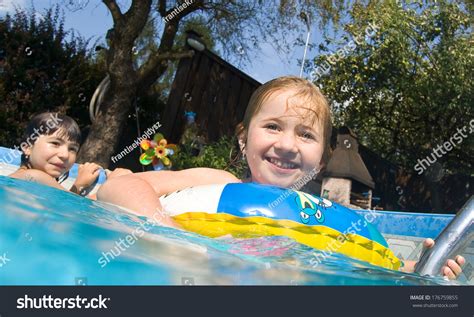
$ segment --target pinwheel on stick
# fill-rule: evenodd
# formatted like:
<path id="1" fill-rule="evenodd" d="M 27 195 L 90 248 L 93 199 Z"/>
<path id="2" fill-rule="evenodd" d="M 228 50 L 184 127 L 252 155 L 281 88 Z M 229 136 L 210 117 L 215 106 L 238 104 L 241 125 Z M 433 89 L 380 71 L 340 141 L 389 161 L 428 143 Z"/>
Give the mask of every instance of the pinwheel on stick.
<path id="1" fill-rule="evenodd" d="M 173 144 L 168 144 L 167 141 L 161 133 L 154 134 L 153 140 L 149 140 L 145 139 L 140 142 L 140 147 L 145 151 L 141 155 L 139 160 L 142 165 L 148 165 L 152 163 L 154 170 L 171 169 L 172 163 L 169 157 L 177 153 L 178 149 L 177 145 Z"/>

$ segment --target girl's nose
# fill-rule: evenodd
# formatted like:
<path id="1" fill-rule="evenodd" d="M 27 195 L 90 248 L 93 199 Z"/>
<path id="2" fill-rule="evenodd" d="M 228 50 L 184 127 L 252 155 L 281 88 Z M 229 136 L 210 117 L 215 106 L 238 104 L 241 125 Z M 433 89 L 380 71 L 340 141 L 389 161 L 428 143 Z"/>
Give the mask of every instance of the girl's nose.
<path id="1" fill-rule="evenodd" d="M 64 160 L 66 160 L 69 156 L 69 150 L 67 146 L 60 146 L 60 148 L 58 150 L 58 157 Z"/>
<path id="2" fill-rule="evenodd" d="M 276 143 L 275 144 L 275 148 L 284 152 L 290 152 L 294 153 L 297 152 L 296 143 L 296 137 L 294 133 L 288 132 L 284 132 L 280 134 L 278 139 Z"/>

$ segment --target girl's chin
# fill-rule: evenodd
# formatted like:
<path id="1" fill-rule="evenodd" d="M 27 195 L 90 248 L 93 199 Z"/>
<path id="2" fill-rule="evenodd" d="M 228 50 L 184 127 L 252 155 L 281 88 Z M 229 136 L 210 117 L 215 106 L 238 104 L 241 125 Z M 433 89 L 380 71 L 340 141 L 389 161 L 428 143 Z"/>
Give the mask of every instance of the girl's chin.
<path id="1" fill-rule="evenodd" d="M 60 177 L 63 173 L 63 172 L 56 170 L 51 170 L 49 171 L 45 171 L 47 174 L 54 178 L 56 178 Z"/>
<path id="2" fill-rule="evenodd" d="M 268 179 L 260 183 L 271 185 L 284 188 L 288 188 L 292 186 L 295 182 L 295 181 L 292 176 L 292 178 L 288 179 L 274 178 Z"/>

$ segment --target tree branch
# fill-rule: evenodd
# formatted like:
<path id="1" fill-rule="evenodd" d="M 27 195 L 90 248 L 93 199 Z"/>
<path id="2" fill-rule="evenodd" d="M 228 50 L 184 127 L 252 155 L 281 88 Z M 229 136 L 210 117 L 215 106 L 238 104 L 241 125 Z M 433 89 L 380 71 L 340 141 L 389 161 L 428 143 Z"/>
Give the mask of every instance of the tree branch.
<path id="1" fill-rule="evenodd" d="M 163 74 L 167 67 L 166 63 L 162 63 L 170 60 L 175 60 L 183 58 L 191 58 L 194 54 L 193 50 L 181 52 L 167 52 L 160 54 L 158 54 L 148 60 L 153 60 L 145 69 L 143 66 L 139 69 L 139 73 L 138 86 L 136 87 L 147 89 L 151 85 Z"/>
<path id="2" fill-rule="evenodd" d="M 103 2 L 107 7 L 111 13 L 113 18 L 114 24 L 115 25 L 120 22 L 123 17 L 123 15 L 115 0 L 103 0 Z"/>
<path id="3" fill-rule="evenodd" d="M 158 5 L 158 11 L 160 14 L 160 16 L 164 18 L 166 15 L 166 0 L 159 0 Z"/>
<path id="4" fill-rule="evenodd" d="M 193 57 L 194 53 L 193 49 L 188 51 L 182 52 L 183 51 L 178 51 L 163 53 L 156 56 L 156 59 L 160 61 L 167 60 L 175 60 L 183 58 L 189 58 Z"/>
<path id="5" fill-rule="evenodd" d="M 132 38 L 133 36 L 133 41 L 139 36 L 143 29 L 148 19 L 151 9 L 152 4 L 152 0 L 133 0 L 130 8 L 125 14 L 127 28 L 127 32 Z"/>
<path id="6" fill-rule="evenodd" d="M 172 49 L 175 37 L 177 33 L 180 20 L 186 16 L 202 7 L 202 0 L 196 0 L 182 11 L 171 19 L 168 23 L 167 21 L 161 38 L 161 42 L 156 55 L 149 58 L 138 70 L 138 87 L 147 87 L 155 81 L 161 72 L 157 69 L 164 60 L 168 59 L 172 59 Z M 164 14 L 166 15 L 173 11 L 175 8 L 173 10 L 169 10 Z M 178 57 L 183 58 L 184 56 Z"/>

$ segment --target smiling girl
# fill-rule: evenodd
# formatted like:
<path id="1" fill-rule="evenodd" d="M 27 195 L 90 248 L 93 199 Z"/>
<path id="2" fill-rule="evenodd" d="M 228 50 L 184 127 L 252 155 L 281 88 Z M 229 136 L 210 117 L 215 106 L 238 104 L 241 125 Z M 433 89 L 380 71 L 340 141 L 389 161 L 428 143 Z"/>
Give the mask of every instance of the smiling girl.
<path id="1" fill-rule="evenodd" d="M 80 144 L 81 134 L 79 127 L 73 119 L 65 115 L 55 113 L 45 112 L 34 116 L 28 124 L 23 138 L 22 147 L 22 152 L 20 168 L 9 176 L 14 178 L 37 182 L 49 186 L 64 190 L 60 183 L 68 177 L 69 171 L 75 163 Z M 86 163 L 79 166 L 78 175 L 70 191 L 79 194 L 97 179 L 101 167 L 97 164 L 93 163 Z"/>

